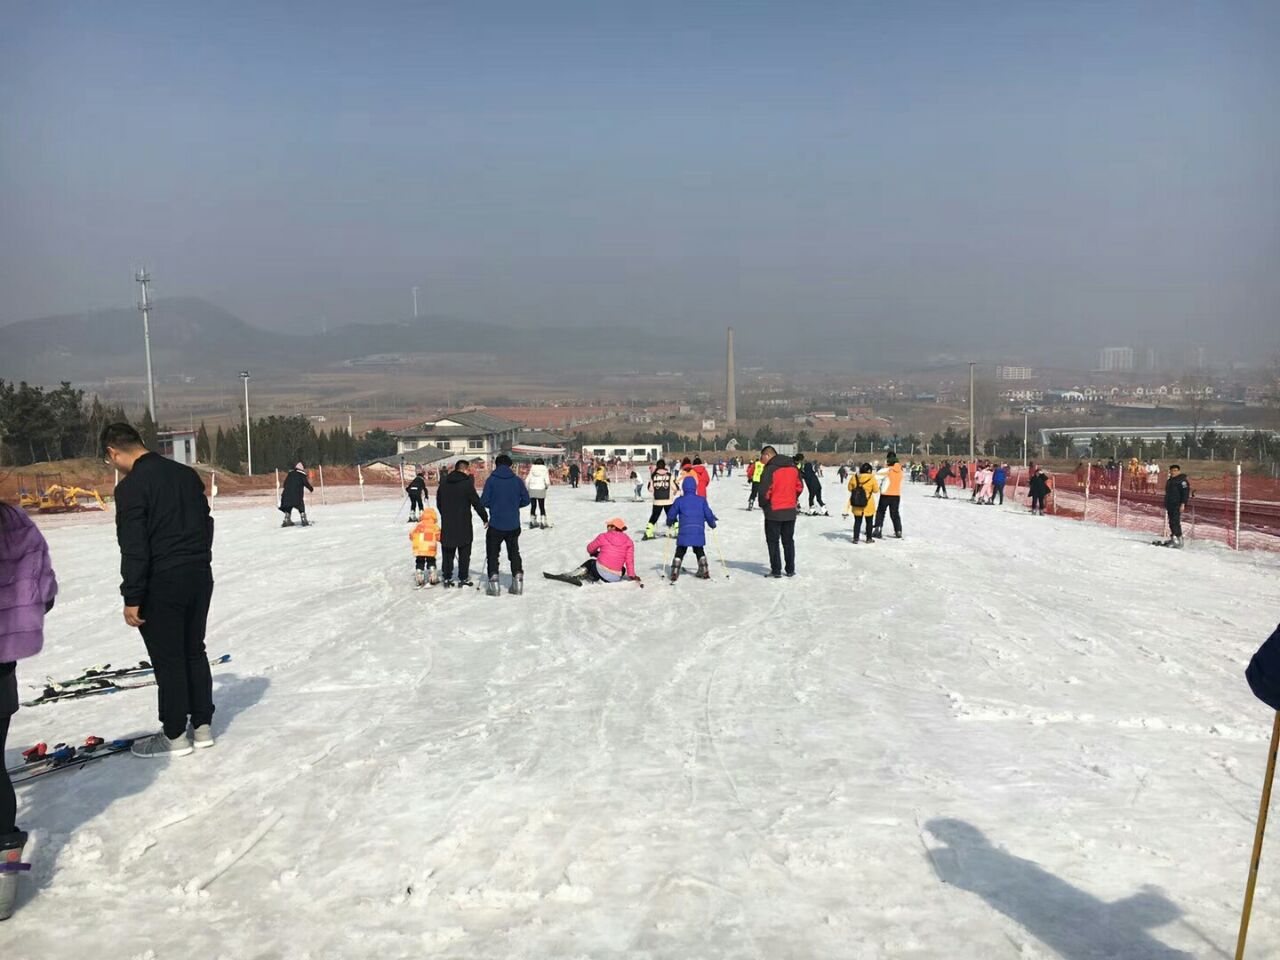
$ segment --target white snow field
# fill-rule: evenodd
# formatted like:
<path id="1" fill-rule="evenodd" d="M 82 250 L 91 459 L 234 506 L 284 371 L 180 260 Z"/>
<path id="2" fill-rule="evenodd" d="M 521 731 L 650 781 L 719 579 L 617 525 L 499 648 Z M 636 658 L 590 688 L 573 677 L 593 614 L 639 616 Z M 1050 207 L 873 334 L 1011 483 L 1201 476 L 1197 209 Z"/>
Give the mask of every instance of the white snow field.
<path id="1" fill-rule="evenodd" d="M 648 504 L 593 504 L 590 488 L 551 490 L 552 530 L 523 533 L 528 582 L 524 597 L 414 588 L 407 525 L 392 500 L 313 507 L 316 527 L 281 530 L 269 506 L 217 510 L 216 590 L 207 646 L 235 659 L 215 672 L 217 748 L 166 763 L 116 756 L 20 788 L 19 823 L 33 833 L 18 913 L 0 928 L 0 957 L 17 958 L 678 958 L 1206 958 L 1232 955 L 1273 715 L 1250 695 L 1242 671 L 1280 611 L 1277 558 L 1194 544 L 1179 553 L 1111 529 L 903 491 L 907 540 L 854 546 L 840 517 L 799 519 L 797 578 L 765 580 L 761 513 L 745 513 L 746 486 L 735 476 L 710 487 L 731 577 L 658 581 L 665 541 L 636 544 L 647 583 L 572 587 L 539 576 L 571 568 L 614 513 L 642 531 Z M 120 618 L 115 530 L 102 517 L 46 526 L 62 589 L 41 656 L 18 664 L 22 691 L 96 663 L 135 663 L 146 651 Z M 132 735 L 156 729 L 154 692 L 148 689 L 25 709 L 14 718 L 6 763 L 32 742 Z M 1249 957 L 1280 956 L 1280 838 L 1272 838 L 1256 900 Z"/>

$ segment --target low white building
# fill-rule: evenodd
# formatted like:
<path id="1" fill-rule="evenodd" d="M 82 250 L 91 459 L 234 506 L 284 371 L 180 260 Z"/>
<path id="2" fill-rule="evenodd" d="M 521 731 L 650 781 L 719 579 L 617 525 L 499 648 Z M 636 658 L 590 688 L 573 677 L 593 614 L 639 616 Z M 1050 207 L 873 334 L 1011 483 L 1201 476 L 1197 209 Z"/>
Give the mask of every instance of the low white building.
<path id="1" fill-rule="evenodd" d="M 406 462 L 412 462 L 415 450 L 426 447 L 434 447 L 452 457 L 483 460 L 490 465 L 500 453 L 510 450 L 522 428 L 520 424 L 490 415 L 478 410 L 468 410 L 442 416 L 412 429 L 396 432 L 397 454 L 405 456 Z"/>

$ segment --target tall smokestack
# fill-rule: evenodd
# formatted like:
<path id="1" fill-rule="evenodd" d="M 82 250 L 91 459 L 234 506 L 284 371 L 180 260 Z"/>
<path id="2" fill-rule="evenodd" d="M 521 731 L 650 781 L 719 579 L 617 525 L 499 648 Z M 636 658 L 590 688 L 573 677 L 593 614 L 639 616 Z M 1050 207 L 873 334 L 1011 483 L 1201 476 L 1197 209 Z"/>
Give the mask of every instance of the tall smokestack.
<path id="1" fill-rule="evenodd" d="M 733 328 L 729 326 L 727 336 L 727 401 L 726 405 L 727 423 L 731 425 L 736 424 L 736 399 L 735 378 L 734 341 Z"/>

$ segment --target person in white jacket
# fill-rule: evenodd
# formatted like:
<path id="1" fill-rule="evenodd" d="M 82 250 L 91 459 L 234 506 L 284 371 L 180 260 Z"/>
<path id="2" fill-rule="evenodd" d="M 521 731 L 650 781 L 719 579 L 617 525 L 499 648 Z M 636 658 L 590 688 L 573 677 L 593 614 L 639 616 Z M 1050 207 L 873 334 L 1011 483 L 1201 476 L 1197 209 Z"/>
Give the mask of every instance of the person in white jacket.
<path id="1" fill-rule="evenodd" d="M 537 458 L 531 466 L 525 481 L 531 503 L 530 528 L 548 527 L 545 502 L 550 483 L 550 477 L 549 472 L 542 458 Z"/>

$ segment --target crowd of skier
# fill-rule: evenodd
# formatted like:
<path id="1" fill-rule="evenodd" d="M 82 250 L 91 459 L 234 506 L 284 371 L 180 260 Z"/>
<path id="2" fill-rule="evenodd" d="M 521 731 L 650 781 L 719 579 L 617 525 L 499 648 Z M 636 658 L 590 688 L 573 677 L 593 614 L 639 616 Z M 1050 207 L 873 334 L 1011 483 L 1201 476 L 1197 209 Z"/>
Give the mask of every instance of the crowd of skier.
<path id="1" fill-rule="evenodd" d="M 213 587 L 211 564 L 214 526 L 202 480 L 195 471 L 147 449 L 136 429 L 119 422 L 103 429 L 101 443 L 107 460 L 123 477 L 115 491 L 117 538 L 121 555 L 123 620 L 143 637 L 156 683 L 161 731 L 117 746 L 144 758 L 171 758 L 214 746 L 212 677 L 203 640 Z M 419 468 L 406 486 L 415 581 L 419 586 L 470 587 L 475 518 L 484 526 L 486 592 L 499 596 L 501 559 L 505 552 L 510 575 L 508 593 L 524 593 L 521 510 L 530 508 L 529 529 L 547 529 L 552 470 L 536 459 L 521 478 L 508 454 L 500 454 L 478 491 L 474 463 L 461 458 L 438 480 L 433 507 L 425 472 Z M 666 577 L 674 584 L 692 550 L 698 579 L 711 579 L 708 534 L 727 568 L 717 537 L 719 520 L 706 499 L 711 482 L 739 470 L 745 478 L 746 510 L 762 509 L 770 579 L 796 575 L 795 531 L 798 515 L 829 515 L 822 495 L 823 465 L 764 446 L 757 457 L 718 460 L 709 465 L 694 457 L 647 467 L 647 479 L 633 469 L 627 479 L 637 500 L 647 491 L 650 509 L 641 540 L 658 539 L 660 522 L 676 545 Z M 40 652 L 44 616 L 54 605 L 58 588 L 45 539 L 23 511 L 0 503 L 0 752 L 18 704 L 15 662 Z M 937 496 L 947 496 L 952 478 L 978 503 L 1001 505 L 1009 471 L 1003 463 L 979 460 L 971 477 L 967 463 L 903 463 L 889 450 L 881 463 L 842 464 L 836 471 L 846 494 L 842 515 L 853 519 L 853 543 L 880 541 L 888 519 L 895 539 L 903 538 L 901 504 L 903 481 L 934 485 Z M 575 584 L 638 581 L 635 544 L 625 519 L 614 515 L 586 546 L 583 562 L 567 573 L 545 573 L 549 578 Z M 15 826 L 16 798 L 7 773 L 0 775 L 0 921 L 11 913 L 27 835 Z M 1170 536 L 1162 545 L 1182 546 L 1181 516 L 1190 499 L 1190 484 L 1177 465 L 1171 465 L 1164 493 Z M 285 527 L 294 525 L 293 512 L 308 526 L 305 497 L 313 487 L 301 461 L 286 477 L 279 505 Z M 561 464 L 556 475 L 572 490 L 589 475 L 599 501 L 613 502 L 606 464 Z M 1042 514 L 1054 490 L 1046 472 L 1036 466 L 1027 485 L 1032 513 Z M 1250 680 L 1280 696 L 1280 642 L 1273 639 L 1267 676 L 1259 665 Z"/>

